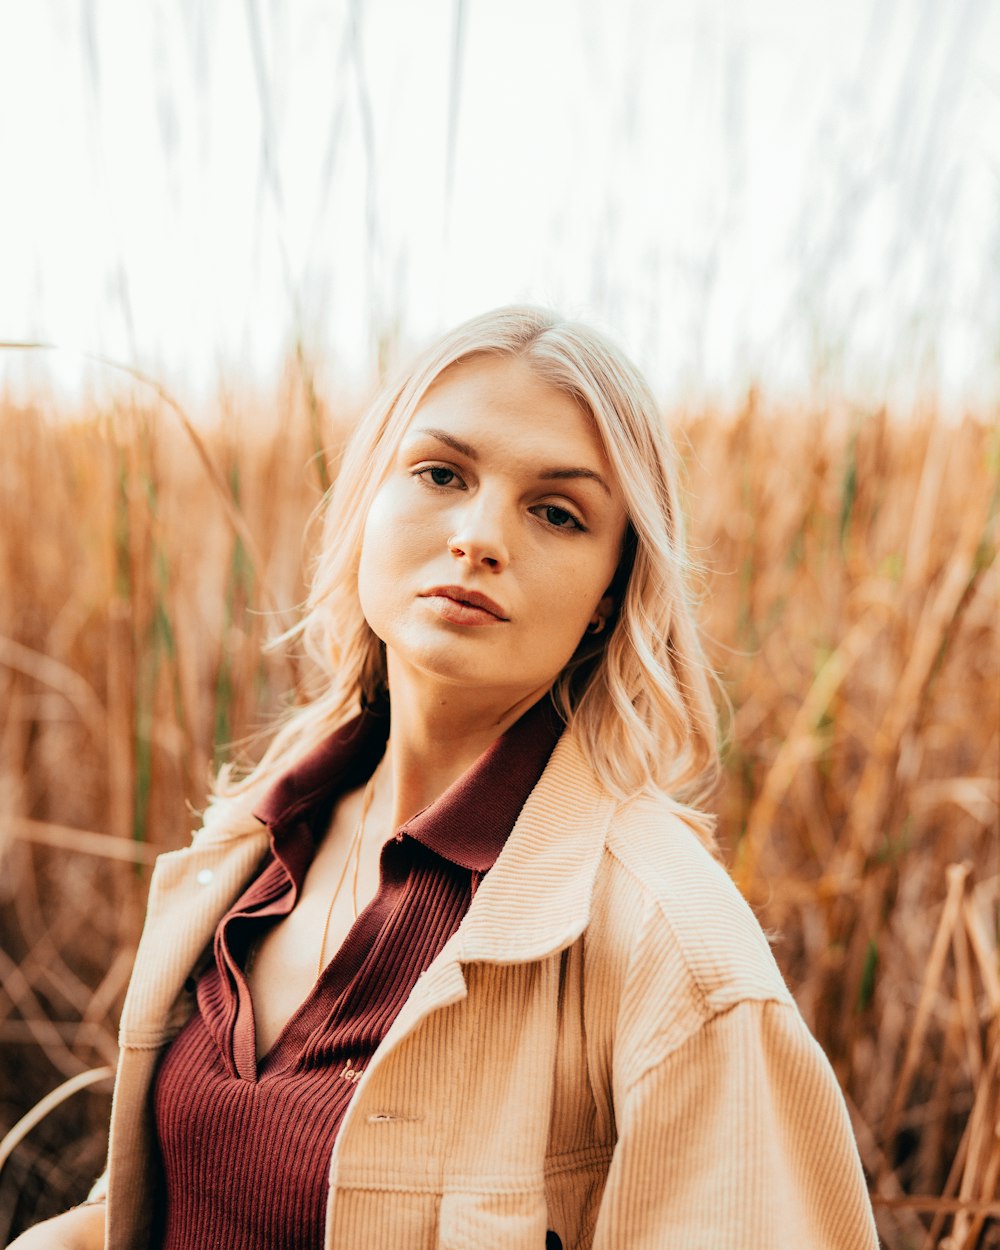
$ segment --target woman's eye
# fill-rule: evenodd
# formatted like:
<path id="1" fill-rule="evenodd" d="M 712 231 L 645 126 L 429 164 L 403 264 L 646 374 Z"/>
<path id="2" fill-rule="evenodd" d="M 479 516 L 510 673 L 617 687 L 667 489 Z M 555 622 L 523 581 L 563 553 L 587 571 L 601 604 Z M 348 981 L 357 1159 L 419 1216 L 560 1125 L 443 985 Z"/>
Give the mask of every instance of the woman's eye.
<path id="1" fill-rule="evenodd" d="M 429 481 L 437 486 L 446 487 L 451 485 L 459 480 L 456 473 L 452 470 L 443 466 L 432 466 L 418 471 L 417 476 Z"/>
<path id="2" fill-rule="evenodd" d="M 572 513 L 556 505 L 544 505 L 542 509 L 546 520 L 554 527 L 584 530 L 583 526 Z"/>

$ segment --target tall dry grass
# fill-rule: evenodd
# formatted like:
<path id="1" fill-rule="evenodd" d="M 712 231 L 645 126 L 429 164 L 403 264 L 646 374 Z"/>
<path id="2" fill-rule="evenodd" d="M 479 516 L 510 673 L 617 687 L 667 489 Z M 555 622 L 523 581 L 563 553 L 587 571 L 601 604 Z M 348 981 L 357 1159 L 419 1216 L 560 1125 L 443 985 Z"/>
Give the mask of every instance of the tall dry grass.
<path id="1" fill-rule="evenodd" d="M 775 939 L 775 951 L 847 1094 L 886 1247 L 1000 1246 L 998 882 L 997 838 L 1000 678 L 997 433 L 981 422 L 948 427 L 930 415 L 894 424 L 884 413 L 768 412 L 753 400 L 734 418 L 706 412 L 677 420 L 686 450 L 694 539 L 705 568 L 704 621 L 733 709 L 720 827 L 737 878 Z M 279 708 L 299 677 L 289 660 L 260 653 L 303 592 L 301 531 L 325 480 L 315 436 L 336 447 L 336 425 L 289 384 L 267 417 L 228 410 L 198 448 L 174 411 L 129 404 L 70 423 L 44 411 L 0 407 L 0 827 L 1 1133 L 67 1080 L 47 1114 L 0 1145 L 0 1238 L 80 1197 L 102 1163 L 118 1013 L 141 917 L 151 855 L 186 841 L 221 746 L 256 730 Z"/>

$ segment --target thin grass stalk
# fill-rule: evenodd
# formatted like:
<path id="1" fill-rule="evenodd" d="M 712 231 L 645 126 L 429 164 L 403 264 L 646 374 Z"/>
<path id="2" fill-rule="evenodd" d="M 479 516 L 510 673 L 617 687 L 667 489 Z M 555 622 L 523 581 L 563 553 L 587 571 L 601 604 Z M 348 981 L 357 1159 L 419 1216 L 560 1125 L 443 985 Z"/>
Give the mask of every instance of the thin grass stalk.
<path id="1" fill-rule="evenodd" d="M 870 613 L 857 622 L 842 642 L 821 667 L 806 697 L 799 707 L 765 779 L 759 795 L 750 812 L 738 848 L 734 872 L 737 882 L 744 891 L 751 891 L 758 861 L 760 843 L 773 826 L 775 814 L 801 764 L 816 757 L 816 728 L 849 671 L 862 657 L 882 624 L 876 613 Z"/>
<path id="2" fill-rule="evenodd" d="M 77 829 L 18 816 L 3 817 L 3 830 L 9 835 L 28 842 L 50 846 L 62 850 L 131 863 L 152 863 L 159 852 L 158 847 L 141 844 L 128 837 Z"/>
<path id="3" fill-rule="evenodd" d="M 976 499 L 976 505 L 968 509 L 954 554 L 948 563 L 946 574 L 938 591 L 922 613 L 892 700 L 880 723 L 874 746 L 861 777 L 854 804 L 849 855 L 857 871 L 859 860 L 870 856 L 875 848 L 875 836 L 884 819 L 893 761 L 897 758 L 904 731 L 917 716 L 927 685 L 938 662 L 942 647 L 961 605 L 967 600 L 970 581 L 978 575 L 978 554 L 987 522 L 989 502 Z"/>
<path id="4" fill-rule="evenodd" d="M 264 563 L 260 556 L 257 544 L 244 517 L 232 499 L 202 437 L 181 405 L 160 382 L 134 367 L 96 353 L 81 353 L 82 357 L 128 376 L 148 387 L 177 418 L 190 441 L 216 493 L 227 519 L 244 543 L 251 558 L 258 568 L 263 569 Z M 0 341 L 0 350 L 33 351 L 63 351 L 58 345 L 44 342 Z M 264 583 L 262 590 L 270 608 L 280 619 L 284 620 L 284 610 Z"/>
<path id="5" fill-rule="evenodd" d="M 98 1068 L 78 1073 L 61 1084 L 26 1113 L 0 1140 L 0 1172 L 14 1150 L 33 1128 L 37 1126 L 52 1111 L 77 1092 L 114 1076 L 114 1069 L 108 1065 Z"/>
<path id="6" fill-rule="evenodd" d="M 950 865 L 946 873 L 947 890 L 941 916 L 932 946 L 907 1046 L 892 1102 L 882 1128 L 883 1141 L 890 1142 L 894 1139 L 904 1104 L 919 1063 L 920 1053 L 929 1023 L 934 997 L 938 992 L 954 928 L 960 917 L 962 900 L 971 867 L 968 863 Z"/>
<path id="7" fill-rule="evenodd" d="M 21 1016 L 40 1050 L 56 1070 L 68 1078 L 84 1070 L 86 1066 L 66 1044 L 53 1024 L 34 989 L 17 964 L 0 947 L 0 976 L 5 996 L 21 1011 Z"/>
<path id="8" fill-rule="evenodd" d="M 937 436 L 931 421 L 898 427 L 882 413 L 855 424 L 819 410 L 782 420 L 750 405 L 735 424 L 705 413 L 691 427 L 694 540 L 709 569 L 704 612 L 735 707 L 734 749 L 720 800 L 722 844 L 737 848 L 742 827 L 755 863 L 749 890 L 794 993 L 871 1133 L 862 1155 L 873 1176 L 888 1175 L 877 1195 L 881 1231 L 890 1250 L 922 1244 L 929 1221 L 980 1211 L 993 1156 L 971 1114 L 986 1076 L 975 1076 L 974 1010 L 982 1056 L 995 1047 L 1000 989 L 990 915 L 996 905 L 997 729 L 981 711 L 1000 689 L 995 501 L 946 629 L 931 640 L 929 674 L 884 766 L 883 812 L 869 858 L 857 864 L 844 854 L 858 818 L 858 786 L 919 635 L 938 603 L 971 511 L 993 491 L 986 433 L 969 424 L 949 430 L 947 464 L 930 504 L 917 502 Z M 214 492 L 204 492 L 204 468 L 175 416 L 125 405 L 71 424 L 25 417 L 0 405 L 10 475 L 0 474 L 0 579 L 23 590 L 0 604 L 0 635 L 80 676 L 98 699 L 107 725 L 104 741 L 85 727 L 78 706 L 38 674 L 0 665 L 0 810 L 30 823 L 31 836 L 6 838 L 0 942 L 32 993 L 1 997 L 0 1041 L 12 1047 L 28 1107 L 48 1090 L 57 1039 L 87 1068 L 109 1059 L 146 883 L 121 853 L 132 832 L 137 681 L 144 654 L 156 648 L 159 670 L 149 698 L 148 853 L 183 845 L 196 824 L 214 754 L 218 664 L 229 666 L 226 733 L 239 741 L 280 709 L 290 674 L 280 658 L 258 654 L 271 619 L 260 612 L 261 586 Z M 202 437 L 242 515 L 252 519 L 267 583 L 286 606 L 303 597 L 299 535 L 315 495 L 314 435 L 294 367 L 288 368 L 272 426 L 251 423 L 251 406 Z M 105 1110 L 88 1098 L 58 1118 L 67 1138 L 54 1149 L 45 1133 L 23 1142 L 0 1188 L 0 1225 L 13 1213 L 9 1185 L 52 1183 L 72 1202 L 81 1196 L 77 1156 L 99 1166 Z M 937 891 L 951 860 L 973 864 L 944 961 L 893 1138 L 884 1135 L 943 907 Z M 828 692 L 839 646 L 868 620 L 879 625 Z M 910 540 L 919 509 L 934 517 L 929 541 Z M 84 984 L 98 991 L 80 1015 Z M 933 1208 L 934 1194 L 957 1207 Z"/>

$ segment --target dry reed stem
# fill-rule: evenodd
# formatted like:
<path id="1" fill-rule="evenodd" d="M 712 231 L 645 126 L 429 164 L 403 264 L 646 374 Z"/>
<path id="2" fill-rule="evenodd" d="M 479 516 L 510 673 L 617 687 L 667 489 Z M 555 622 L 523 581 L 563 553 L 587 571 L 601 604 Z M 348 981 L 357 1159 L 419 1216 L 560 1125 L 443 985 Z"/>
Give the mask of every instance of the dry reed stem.
<path id="1" fill-rule="evenodd" d="M 49 1024 L 54 1032 L 61 1037 L 70 1048 L 86 1048 L 100 1055 L 105 1062 L 113 1067 L 118 1060 L 118 1048 L 116 1039 L 103 1024 L 81 1023 L 75 1020 L 67 1021 L 50 1021 Z M 29 1022 L 22 1020 L 0 1020 L 0 1042 L 19 1045 L 33 1045 L 36 1039 Z"/>
<path id="2" fill-rule="evenodd" d="M 961 1221 L 968 1221 L 963 1250 L 974 1250 L 988 1217 L 1000 1214 L 997 1209 L 1000 1205 L 997 1201 L 978 1201 L 967 1200 L 964 1205 L 964 1210 L 956 1217 L 956 1225 Z M 1000 1126 L 994 1124 L 989 1160 L 983 1171 L 981 1190 L 984 1195 L 996 1195 L 1000 1184 Z"/>
<path id="3" fill-rule="evenodd" d="M 947 871 L 947 893 L 932 947 L 896 1089 L 883 1126 L 884 1136 L 890 1140 L 894 1137 L 901 1112 L 919 1063 L 920 1055 L 930 1018 L 934 997 L 938 992 L 953 931 L 960 917 L 963 897 L 971 865 L 963 863 L 950 865 Z"/>
<path id="4" fill-rule="evenodd" d="M 87 1067 L 65 1044 L 58 1030 L 49 1018 L 30 983 L 18 965 L 0 947 L 0 980 L 5 995 L 12 1005 L 19 1008 L 23 1019 L 35 1041 L 54 1067 L 67 1077 L 76 1075 Z"/>
<path id="5" fill-rule="evenodd" d="M 50 1112 L 78 1091 L 105 1080 L 110 1080 L 114 1075 L 114 1068 L 109 1065 L 78 1073 L 58 1086 L 42 1099 L 15 1124 L 0 1140 L 0 1172 L 15 1148 Z"/>
<path id="6" fill-rule="evenodd" d="M 875 1196 L 875 1205 L 893 1210 L 908 1210 L 939 1214 L 946 1216 L 950 1214 L 967 1213 L 984 1217 L 1000 1217 L 1000 1199 L 965 1200 L 956 1198 L 947 1199 L 928 1195 L 902 1195 L 897 1197 Z"/>
<path id="7" fill-rule="evenodd" d="M 975 1244 L 970 1238 L 972 1225 L 966 1215 L 977 1204 L 977 1187 L 983 1199 L 988 1200 L 995 1197 L 998 1177 L 995 1171 L 997 1150 L 997 1082 L 1000 1070 L 1000 1038 L 994 1044 L 988 1066 L 977 1083 L 975 1100 L 941 1197 L 950 1200 L 955 1194 L 961 1209 L 946 1244 L 956 1247 Z M 933 1222 L 924 1245 L 929 1250 L 935 1245 L 943 1223 L 943 1214 L 938 1214 Z"/>
<path id="8" fill-rule="evenodd" d="M 980 1023 L 976 1002 L 964 915 L 964 897 L 961 914 L 957 919 L 952 934 L 952 947 L 955 964 L 958 1017 L 961 1021 L 968 1065 L 974 1083 L 978 1084 L 983 1068 L 983 1058 L 980 1035 Z"/>
<path id="9" fill-rule="evenodd" d="M 976 1098 L 969 1121 L 969 1142 L 958 1197 L 964 1201 L 982 1197 L 989 1198 L 995 1196 L 1000 1140 L 997 1133 L 996 1102 L 997 1079 L 1000 1074 L 1000 1038 L 993 1048 L 988 1067 L 978 1086 Z M 970 1250 L 980 1225 L 964 1210 L 956 1217 L 952 1232 L 952 1244 L 962 1250 Z"/>
<path id="10" fill-rule="evenodd" d="M 877 1218 L 885 1209 L 893 1219 L 895 1224 L 911 1243 L 923 1234 L 924 1228 L 917 1215 L 919 1208 L 911 1209 L 904 1200 L 908 1197 L 899 1178 L 878 1143 L 874 1132 L 848 1094 L 846 1098 L 851 1123 L 865 1170 L 869 1175 L 878 1177 L 877 1189 L 870 1194 Z"/>
<path id="11" fill-rule="evenodd" d="M 108 793 L 108 819 L 110 836 L 122 843 L 132 839 L 133 815 L 134 755 L 132 729 L 132 712 L 134 697 L 132 642 L 128 606 L 116 598 L 109 603 L 106 631 L 106 650 L 105 665 L 107 677 L 108 721 L 108 759 L 116 764 L 107 770 Z"/>
<path id="12" fill-rule="evenodd" d="M 949 462 L 948 432 L 942 422 L 932 428 L 925 453 L 907 539 L 903 568 L 903 589 L 912 592 L 927 584 L 930 577 L 934 548 L 933 535 L 937 512 Z"/>
<path id="13" fill-rule="evenodd" d="M 228 521 L 245 546 L 253 563 L 263 577 L 266 566 L 252 532 L 200 434 L 183 408 L 162 383 L 133 366 L 96 353 L 81 353 L 83 358 L 103 365 L 113 371 L 123 373 L 149 388 L 177 418 L 190 441 L 215 490 Z M 65 351 L 56 344 L 36 341 L 0 341 L 0 350 L 56 352 Z M 270 608 L 280 619 L 284 614 L 284 608 L 273 594 L 266 582 L 262 581 L 262 593 Z"/>
<path id="14" fill-rule="evenodd" d="M 797 999 L 849 1094 L 866 1168 L 878 1179 L 879 1228 L 890 1250 L 920 1246 L 936 1221 L 935 1240 L 961 1210 L 988 1221 L 977 1234 L 984 1250 L 998 1230 L 984 1196 L 994 1165 L 982 1095 L 998 1031 L 1000 995 L 995 935 L 998 729 L 982 711 L 1000 698 L 1000 587 L 995 510 L 972 548 L 990 490 L 989 436 L 971 423 L 942 433 L 932 421 L 897 427 L 882 414 L 854 425 L 817 411 L 780 421 L 750 406 L 734 423 L 710 414 L 689 422 L 695 544 L 709 565 L 704 612 L 735 707 L 733 743 L 720 800 L 720 827 Z M 0 603 L 0 634 L 31 653 L 21 668 L 0 664 L 0 810 L 23 822 L 2 847 L 0 946 L 7 958 L 0 1037 L 22 1079 L 0 1104 L 8 1123 L 44 1094 L 69 1058 L 88 1069 L 109 1060 L 153 853 L 185 843 L 223 743 L 244 738 L 280 709 L 294 676 L 285 659 L 260 654 L 272 625 L 263 584 L 285 605 L 301 600 L 304 584 L 299 538 L 316 496 L 316 414 L 291 372 L 266 422 L 251 428 L 233 403 L 216 429 L 199 433 L 221 481 L 253 532 L 261 565 L 253 565 L 181 421 L 127 405 L 70 426 L 0 406 L 7 472 L 0 475 L 0 583 L 19 589 Z M 72 1160 L 98 1160 L 107 1123 L 104 1103 L 92 1098 L 73 1101 L 19 1148 L 0 1185 L 0 1223 L 30 1220 L 43 1183 L 59 1190 L 46 1201 L 77 1201 L 86 1180 Z M 951 860 L 972 865 L 932 993 L 929 962 L 944 911 L 939 890 Z M 87 682 L 105 718 L 104 741 L 89 730 L 79 706 L 30 657 L 45 657 Z M 918 1023 L 923 1035 L 902 1093 L 899 1077 Z M 30 1171 L 32 1193 L 11 1193 Z"/>
<path id="15" fill-rule="evenodd" d="M 131 838 L 75 829 L 47 822 L 14 816 L 8 816 L 0 819 L 0 826 L 9 836 L 74 852 L 133 863 L 152 863 L 159 853 L 158 848 L 134 841 Z"/>
<path id="16" fill-rule="evenodd" d="M 916 1172 L 924 1176 L 933 1174 L 936 1161 L 946 1153 L 946 1133 L 953 1097 L 953 1070 L 967 1058 L 964 1045 L 964 1021 L 958 1003 L 951 1001 L 948 1020 L 935 1068 L 931 1090 L 925 1103 L 919 1107 L 922 1116 L 917 1155 Z"/>
<path id="17" fill-rule="evenodd" d="M 893 772 L 892 762 L 898 755 L 904 733 L 916 717 L 942 645 L 976 572 L 978 551 L 988 520 L 992 493 L 981 489 L 980 496 L 965 514 L 959 539 L 939 588 L 922 613 L 910 645 L 908 656 L 892 699 L 881 721 L 858 787 L 848 854 L 855 871 L 874 850 L 875 838 L 885 812 L 887 787 Z"/>
<path id="18" fill-rule="evenodd" d="M 955 1152 L 941 1195 L 942 1201 L 959 1203 L 959 1210 L 965 1210 L 966 1200 L 957 1197 L 968 1154 L 968 1148 L 971 1130 L 971 1119 L 966 1122 L 961 1139 Z M 922 1250 L 933 1250 L 937 1244 L 948 1215 L 947 1210 L 941 1210 L 935 1214 L 926 1238 L 922 1246 Z"/>
<path id="19" fill-rule="evenodd" d="M 985 928 L 979 911 L 975 908 L 973 899 L 970 895 L 963 902 L 963 919 L 967 936 L 976 957 L 977 965 L 984 987 L 989 999 L 989 1010 L 995 1020 L 1000 1015 L 1000 963 L 998 955 L 996 938 L 991 939 Z"/>
<path id="20" fill-rule="evenodd" d="M 0 637 L 0 664 L 25 674 L 61 693 L 69 701 L 96 742 L 103 741 L 105 730 L 105 714 L 99 698 L 88 682 L 77 672 L 49 656 L 37 652 L 9 638 Z"/>
<path id="21" fill-rule="evenodd" d="M 816 727 L 847 674 L 865 652 L 882 624 L 875 612 L 869 612 L 855 625 L 823 665 L 795 715 L 764 781 L 760 794 L 751 810 L 739 845 L 734 871 L 735 879 L 743 891 L 751 891 L 757 868 L 760 843 L 772 825 L 778 807 L 784 798 L 801 763 L 815 758 L 817 752 Z"/>

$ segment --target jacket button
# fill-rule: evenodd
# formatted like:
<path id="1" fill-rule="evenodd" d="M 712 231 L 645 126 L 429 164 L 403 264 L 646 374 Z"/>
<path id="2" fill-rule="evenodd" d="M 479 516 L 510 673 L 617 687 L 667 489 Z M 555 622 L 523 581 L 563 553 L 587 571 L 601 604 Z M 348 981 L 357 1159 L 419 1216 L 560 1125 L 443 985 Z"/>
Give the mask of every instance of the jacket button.
<path id="1" fill-rule="evenodd" d="M 196 874 L 196 880 L 199 885 L 206 886 L 210 884 L 214 878 L 214 871 L 208 868 L 203 868 Z"/>

